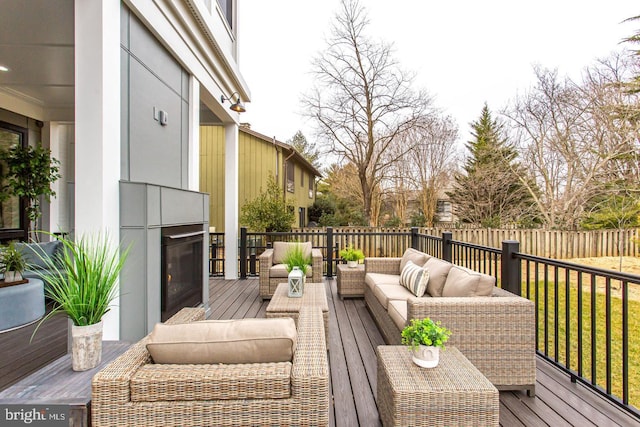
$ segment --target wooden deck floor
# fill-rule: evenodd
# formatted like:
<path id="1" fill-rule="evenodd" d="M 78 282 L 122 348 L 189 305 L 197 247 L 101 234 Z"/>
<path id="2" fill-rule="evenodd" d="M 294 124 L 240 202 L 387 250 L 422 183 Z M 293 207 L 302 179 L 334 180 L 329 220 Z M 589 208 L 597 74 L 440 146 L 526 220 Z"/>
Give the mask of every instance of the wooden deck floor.
<path id="1" fill-rule="evenodd" d="M 330 419 L 332 426 L 381 426 L 376 405 L 376 367 L 375 347 L 385 344 L 362 299 L 351 299 L 343 301 L 338 297 L 335 280 L 325 280 L 330 312 L 330 346 L 329 359 L 331 375 L 333 402 Z M 500 425 L 509 426 L 640 426 L 639 420 L 579 384 L 572 384 L 567 376 L 539 357 L 537 364 L 536 398 L 527 397 L 524 392 L 500 392 Z M 264 317 L 267 303 L 259 299 L 257 279 L 227 281 L 213 278 L 210 282 L 210 303 L 212 310 L 211 319 L 226 319 L 252 317 Z"/>

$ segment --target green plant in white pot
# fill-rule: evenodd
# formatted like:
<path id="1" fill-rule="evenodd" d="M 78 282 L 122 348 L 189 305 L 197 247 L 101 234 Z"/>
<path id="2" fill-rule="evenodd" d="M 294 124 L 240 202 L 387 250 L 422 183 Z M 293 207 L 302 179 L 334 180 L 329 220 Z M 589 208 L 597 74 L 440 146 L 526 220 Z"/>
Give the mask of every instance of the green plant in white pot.
<path id="1" fill-rule="evenodd" d="M 354 248 L 352 244 L 339 251 L 339 256 L 347 262 L 348 267 L 353 268 L 357 267 L 359 261 L 365 258 L 364 253 L 359 249 Z"/>
<path id="2" fill-rule="evenodd" d="M 26 268 L 26 262 L 21 252 L 15 248 L 14 242 L 11 242 L 0 249 L 0 261 L 2 272 L 4 275 L 4 279 L 6 283 L 21 281 L 23 278 L 22 273 Z"/>
<path id="3" fill-rule="evenodd" d="M 59 313 L 65 313 L 72 321 L 72 364 L 74 370 L 79 371 L 91 369 L 100 363 L 102 350 L 102 318 L 110 310 L 112 302 L 118 295 L 119 276 L 130 248 L 122 249 L 117 245 L 113 245 L 107 234 L 101 234 L 82 236 L 75 240 L 59 238 L 64 248 L 57 261 L 45 256 L 40 257 L 47 267 L 47 272 L 43 274 L 43 279 L 48 283 L 47 296 L 54 301 L 53 310 L 43 318 L 40 324 L 53 315 Z"/>
<path id="4" fill-rule="evenodd" d="M 420 320 L 416 319 L 411 319 L 411 323 L 401 331 L 402 343 L 409 346 L 413 352 L 413 360 L 416 365 L 427 368 L 432 368 L 438 365 L 439 359 L 439 349 L 444 347 L 451 334 L 451 331 L 442 326 L 440 321 L 435 322 L 429 318 Z"/>

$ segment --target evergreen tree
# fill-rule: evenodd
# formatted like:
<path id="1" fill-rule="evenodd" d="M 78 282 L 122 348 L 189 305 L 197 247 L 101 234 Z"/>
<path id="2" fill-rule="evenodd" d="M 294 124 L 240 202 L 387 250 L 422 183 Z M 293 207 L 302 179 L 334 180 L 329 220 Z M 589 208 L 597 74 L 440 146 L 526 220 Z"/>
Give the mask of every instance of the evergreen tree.
<path id="1" fill-rule="evenodd" d="M 499 227 L 508 224 L 518 224 L 522 226 L 529 226 L 538 219 L 534 209 L 533 196 L 520 180 L 525 175 L 522 168 L 518 162 L 516 149 L 508 144 L 503 135 L 503 127 L 496 119 L 492 118 L 489 108 L 485 103 L 479 119 L 471 124 L 473 139 L 466 144 L 470 154 L 466 161 L 462 173 L 456 173 L 452 192 L 448 193 L 458 217 L 461 221 L 480 225 L 484 227 Z"/>
<path id="2" fill-rule="evenodd" d="M 320 153 L 316 148 L 315 144 L 308 141 L 302 132 L 299 129 L 294 136 L 286 142 L 290 145 L 299 153 L 310 163 L 317 169 L 320 169 L 319 160 Z"/>

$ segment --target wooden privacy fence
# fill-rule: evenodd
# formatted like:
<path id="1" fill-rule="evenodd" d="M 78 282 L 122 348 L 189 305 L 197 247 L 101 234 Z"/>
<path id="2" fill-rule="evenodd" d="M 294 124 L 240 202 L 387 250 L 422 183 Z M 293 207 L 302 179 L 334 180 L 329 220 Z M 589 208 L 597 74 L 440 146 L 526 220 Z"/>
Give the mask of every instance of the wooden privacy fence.
<path id="1" fill-rule="evenodd" d="M 520 251 L 531 255 L 556 259 L 584 258 L 610 256 L 640 256 L 640 229 L 577 231 L 567 231 L 536 229 L 521 230 L 517 229 L 466 229 L 444 228 L 418 228 L 418 233 L 439 237 L 445 232 L 452 232 L 452 239 L 456 241 L 496 248 L 500 248 L 503 240 L 515 240 L 520 242 Z M 333 245 L 340 249 L 351 243 L 356 247 L 362 249 L 366 256 L 379 256 L 388 257 L 401 256 L 405 249 L 411 245 L 411 228 L 337 227 L 333 227 Z M 292 231 L 294 235 L 301 234 L 300 239 L 312 241 L 314 247 L 327 248 L 325 228 L 306 228 Z"/>

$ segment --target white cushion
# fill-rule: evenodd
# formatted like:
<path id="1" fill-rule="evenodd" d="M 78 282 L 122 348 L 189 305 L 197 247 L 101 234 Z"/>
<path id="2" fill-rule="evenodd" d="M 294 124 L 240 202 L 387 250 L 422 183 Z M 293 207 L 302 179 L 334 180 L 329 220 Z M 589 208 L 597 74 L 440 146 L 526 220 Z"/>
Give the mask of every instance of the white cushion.
<path id="1" fill-rule="evenodd" d="M 376 298 L 385 309 L 389 308 L 388 307 L 388 302 L 391 300 L 400 300 L 405 301 L 409 298 L 414 296 L 410 291 L 402 286 L 398 285 L 378 285 L 374 288 L 373 293 Z"/>
<path id="2" fill-rule="evenodd" d="M 273 242 L 273 264 L 280 264 L 284 262 L 284 259 L 287 254 L 287 252 L 297 245 L 301 247 L 303 254 L 311 259 L 312 250 L 312 246 L 311 242 Z"/>
<path id="3" fill-rule="evenodd" d="M 400 268 L 401 272 L 403 270 L 408 261 L 412 261 L 415 265 L 422 266 L 426 263 L 431 256 L 425 253 L 412 248 L 407 248 L 404 253 L 401 259 Z"/>
<path id="4" fill-rule="evenodd" d="M 453 266 L 453 264 L 437 258 L 433 257 L 426 262 L 425 267 L 429 272 L 429 281 L 427 285 L 427 293 L 433 297 L 438 297 L 442 296 L 442 291 L 446 282 L 449 271 Z"/>
<path id="5" fill-rule="evenodd" d="M 401 330 L 406 326 L 407 316 L 407 302 L 399 300 L 390 300 L 388 306 L 388 313 L 390 317 L 396 326 Z"/>
<path id="6" fill-rule="evenodd" d="M 429 271 L 421 266 L 418 266 L 409 260 L 405 265 L 400 274 L 400 284 L 412 292 L 415 296 L 420 297 L 424 296 L 429 278 Z"/>
<path id="7" fill-rule="evenodd" d="M 445 284 L 442 291 L 442 297 L 462 297 L 485 296 L 491 296 L 495 282 L 495 278 L 462 267 L 454 266 L 450 270 Z"/>
<path id="8" fill-rule="evenodd" d="M 366 273 L 365 278 L 365 283 L 372 291 L 376 285 L 399 285 L 399 275 L 378 273 Z"/>

